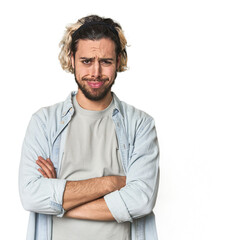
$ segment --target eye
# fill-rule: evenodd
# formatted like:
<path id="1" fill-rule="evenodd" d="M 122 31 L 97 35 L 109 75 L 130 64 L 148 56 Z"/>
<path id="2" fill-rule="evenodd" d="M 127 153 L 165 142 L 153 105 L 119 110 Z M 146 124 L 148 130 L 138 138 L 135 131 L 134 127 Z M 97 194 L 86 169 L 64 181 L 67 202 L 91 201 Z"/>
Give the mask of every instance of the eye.
<path id="1" fill-rule="evenodd" d="M 89 59 L 82 60 L 82 63 L 85 64 L 90 64 L 91 62 L 91 60 L 90 59 Z"/>
<path id="2" fill-rule="evenodd" d="M 112 61 L 108 60 L 103 60 L 102 59 L 101 64 L 106 65 L 111 65 L 112 63 Z"/>

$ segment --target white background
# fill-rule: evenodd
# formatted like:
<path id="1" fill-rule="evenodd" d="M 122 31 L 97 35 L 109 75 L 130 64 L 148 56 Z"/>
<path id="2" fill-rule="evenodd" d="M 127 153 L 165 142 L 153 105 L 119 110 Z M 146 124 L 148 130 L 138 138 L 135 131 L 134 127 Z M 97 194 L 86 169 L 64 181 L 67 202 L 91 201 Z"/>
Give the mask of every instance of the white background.
<path id="1" fill-rule="evenodd" d="M 66 25 L 88 14 L 97 14 L 115 19 L 123 26 L 128 43 L 129 71 L 119 74 L 113 89 L 119 98 L 147 112 L 155 118 L 159 139 L 161 155 L 160 167 L 161 175 L 158 199 L 154 211 L 156 215 L 159 240 L 220 240 L 232 240 L 233 197 L 232 190 L 233 155 L 232 151 L 233 121 L 232 105 L 233 101 L 232 87 L 233 73 L 233 9 L 231 1 L 223 0 L 188 0 L 139 1 L 76 1 L 37 1 L 17 0 L 0 2 L 0 56 L 1 148 L 0 200 L 1 210 L 1 239 L 25 239 L 27 226 L 28 214 L 21 206 L 18 191 L 18 169 L 22 142 L 28 122 L 32 114 L 41 107 L 50 105 L 65 99 L 70 91 L 77 89 L 72 75 L 61 70 L 58 59 L 59 49 L 58 44 L 62 37 Z"/>

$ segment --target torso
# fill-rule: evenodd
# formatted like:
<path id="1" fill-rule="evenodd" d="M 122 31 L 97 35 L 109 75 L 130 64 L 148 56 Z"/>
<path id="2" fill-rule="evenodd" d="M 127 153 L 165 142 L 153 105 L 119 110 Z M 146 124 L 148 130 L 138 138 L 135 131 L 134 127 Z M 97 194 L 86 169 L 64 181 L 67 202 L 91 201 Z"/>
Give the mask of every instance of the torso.
<path id="1" fill-rule="evenodd" d="M 114 101 L 107 108 L 102 111 L 89 111 L 81 108 L 78 104 L 74 95 L 73 100 L 75 111 L 74 115 L 68 127 L 66 142 L 60 172 L 58 177 L 62 179 L 73 180 L 81 180 L 110 175 L 125 175 L 123 170 L 119 152 L 117 139 L 114 124 L 112 120 L 112 113 L 114 106 Z M 94 221 L 66 218 L 61 218 L 53 217 L 53 240 L 62 240 L 66 239 L 73 240 L 102 240 L 106 239 L 117 240 L 130 240 L 130 222 L 118 223 L 115 221 Z"/>

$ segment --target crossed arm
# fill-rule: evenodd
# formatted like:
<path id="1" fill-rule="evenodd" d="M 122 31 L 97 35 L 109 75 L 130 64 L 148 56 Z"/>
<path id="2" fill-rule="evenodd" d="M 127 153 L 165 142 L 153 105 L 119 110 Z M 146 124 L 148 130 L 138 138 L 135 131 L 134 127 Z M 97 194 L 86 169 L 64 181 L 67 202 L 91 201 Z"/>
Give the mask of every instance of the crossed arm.
<path id="1" fill-rule="evenodd" d="M 144 122 L 140 126 L 134 141 L 128 150 L 130 158 L 127 168 L 127 185 L 126 178 L 121 176 L 110 176 L 70 182 L 63 179 L 57 179 L 52 162 L 47 159 L 38 158 L 38 156 L 50 156 L 50 152 L 47 135 L 41 122 L 43 121 L 37 115 L 33 115 L 28 127 L 26 135 L 23 143 L 19 173 L 19 191 L 22 204 L 25 209 L 29 211 L 38 213 L 61 216 L 64 208 L 66 211 L 65 217 L 101 220 L 115 220 L 119 223 L 129 221 L 133 222 L 133 219 L 140 218 L 151 213 L 155 204 L 158 189 L 159 177 L 159 151 L 157 139 L 157 135 L 155 130 L 154 121 L 150 119 Z M 40 172 L 37 169 L 35 159 L 38 159 L 37 164 L 42 166 Z"/>
<path id="2" fill-rule="evenodd" d="M 67 211 L 64 216 L 65 217 L 80 219 L 92 220 L 113 221 L 115 220 L 108 208 L 103 196 L 113 191 L 118 190 L 125 186 L 126 177 L 122 176 L 105 176 L 107 177 L 94 178 L 86 180 L 78 181 L 67 181 L 63 197 L 63 208 Z M 46 178 L 56 178 L 56 173 L 52 161 L 49 159 L 43 159 L 42 157 L 38 157 L 38 160 L 35 162 L 41 167 L 37 170 Z"/>

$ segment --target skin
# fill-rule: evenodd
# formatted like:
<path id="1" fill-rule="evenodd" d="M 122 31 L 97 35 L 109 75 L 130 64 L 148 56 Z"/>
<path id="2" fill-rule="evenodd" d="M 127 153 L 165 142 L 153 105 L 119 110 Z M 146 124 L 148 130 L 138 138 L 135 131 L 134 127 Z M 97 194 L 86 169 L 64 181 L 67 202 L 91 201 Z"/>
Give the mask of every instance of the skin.
<path id="1" fill-rule="evenodd" d="M 64 217 L 80 219 L 93 220 L 100 221 L 98 220 L 105 221 L 113 221 L 115 220 L 108 208 L 103 197 L 96 197 L 96 195 L 104 195 L 113 191 L 118 190 L 125 186 L 126 177 L 122 176 L 107 176 L 107 177 L 88 179 L 89 180 L 68 182 L 67 183 L 65 191 L 67 195 L 67 200 L 71 199 L 69 202 L 74 199 L 77 204 L 77 199 L 83 196 L 82 203 L 79 199 L 79 203 L 78 206 L 73 206 L 71 209 L 63 208 L 67 211 Z M 44 159 L 40 156 L 36 162 L 41 168 L 37 170 L 46 178 L 55 178 L 56 172 L 52 163 L 50 159 Z M 110 190 L 104 193 L 105 185 L 108 185 L 110 182 L 111 184 Z M 89 200 L 87 200 L 87 196 L 89 196 Z M 73 195 L 73 198 L 70 196 Z M 75 192 L 76 194 L 72 194 Z"/>
<path id="2" fill-rule="evenodd" d="M 116 77 L 116 72 L 119 67 L 120 61 L 120 56 L 116 56 L 115 47 L 115 43 L 109 39 L 104 38 L 102 39 L 93 41 L 91 40 L 79 40 L 76 54 L 71 56 L 72 65 L 75 71 L 75 80 L 79 86 L 76 98 L 81 107 L 88 110 L 99 111 L 108 107 L 112 100 L 111 89 L 112 86 Z M 115 220 L 108 208 L 103 197 L 107 194 L 116 190 L 119 190 L 126 185 L 126 177 L 122 176 L 104 176 L 106 177 L 95 178 L 79 181 L 67 181 L 63 197 L 63 208 L 67 211 L 65 217 L 80 219 L 94 220 L 111 221 Z M 56 173 L 52 161 L 49 159 L 43 159 L 42 157 L 38 157 L 37 163 L 41 168 L 37 170 L 46 178 L 56 178 Z M 101 86 L 97 87 L 92 85 L 101 82 Z"/>
<path id="3" fill-rule="evenodd" d="M 78 44 L 78 48 L 75 54 L 76 55 L 72 55 L 72 65 L 75 71 L 75 76 L 76 82 L 82 86 L 93 98 L 101 96 L 101 94 L 113 84 L 116 76 L 116 71 L 119 67 L 120 61 L 120 56 L 116 56 L 115 48 L 115 44 L 112 40 L 103 38 L 99 40 L 94 41 L 90 40 L 79 40 Z M 84 108 L 84 109 L 98 111 L 105 109 L 110 103 L 112 99 L 111 88 L 110 88 L 105 96 L 99 100 L 95 101 L 87 98 L 84 94 L 79 88 L 77 93 L 76 98 L 80 106 Z M 103 85 L 99 88 L 93 88 L 88 85 L 88 81 L 95 82 L 102 81 Z"/>

